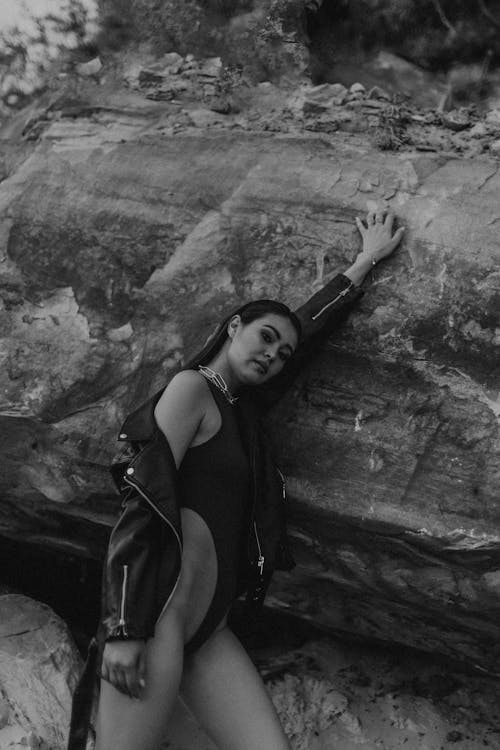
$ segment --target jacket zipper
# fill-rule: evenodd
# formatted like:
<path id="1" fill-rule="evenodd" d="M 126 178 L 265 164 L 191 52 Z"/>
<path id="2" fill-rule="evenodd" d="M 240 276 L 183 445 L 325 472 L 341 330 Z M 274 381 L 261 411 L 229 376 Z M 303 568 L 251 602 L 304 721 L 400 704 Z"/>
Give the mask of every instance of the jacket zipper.
<path id="1" fill-rule="evenodd" d="M 256 475 L 256 455 L 255 444 L 256 440 L 254 433 L 252 449 L 252 469 L 254 485 L 252 517 L 253 529 L 258 551 L 258 556 L 257 565 L 261 578 L 263 577 L 263 572 L 265 559 L 262 553 L 262 549 L 257 529 L 256 519 L 255 516 L 257 500 L 256 494 L 257 490 Z"/>
<path id="2" fill-rule="evenodd" d="M 126 600 L 126 596 L 128 577 L 128 565 L 123 565 L 123 576 L 121 596 L 120 611 L 119 628 L 121 629 L 121 633 L 126 637 L 128 637 L 125 616 Z"/>
<path id="3" fill-rule="evenodd" d="M 316 315 L 311 316 L 311 320 L 315 321 L 321 315 L 339 299 L 345 297 L 351 290 L 353 283 L 352 283 L 345 289 L 340 292 L 334 299 L 329 302 L 315 314 Z"/>
<path id="4" fill-rule="evenodd" d="M 134 481 L 130 479 L 128 475 L 124 475 L 124 481 L 136 490 L 162 519 L 166 522 L 173 532 L 178 545 L 179 553 L 182 559 L 182 543 L 178 533 L 172 523 L 168 519 L 157 507 L 150 499 L 144 491 Z M 180 572 L 179 570 L 174 586 L 163 607 L 156 621 L 158 623 L 169 604 L 175 592 L 180 579 Z"/>
<path id="5" fill-rule="evenodd" d="M 262 556 L 262 551 L 258 534 L 255 519 L 253 522 L 254 532 L 258 550 L 258 560 L 257 565 L 259 569 L 261 577 L 263 577 L 263 571 L 265 559 L 263 555 Z"/>
<path id="6" fill-rule="evenodd" d="M 282 485 L 282 497 L 284 502 L 286 502 L 286 485 L 285 478 L 279 467 L 276 467 L 277 471 L 280 476 Z"/>

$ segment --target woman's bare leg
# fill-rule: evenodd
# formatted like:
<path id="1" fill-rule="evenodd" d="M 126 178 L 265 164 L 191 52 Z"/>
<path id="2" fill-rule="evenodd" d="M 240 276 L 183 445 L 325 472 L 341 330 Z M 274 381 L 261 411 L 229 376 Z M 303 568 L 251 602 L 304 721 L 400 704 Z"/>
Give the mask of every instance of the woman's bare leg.
<path id="1" fill-rule="evenodd" d="M 120 692 L 108 682 L 101 680 L 101 689 L 96 727 L 97 740 L 95 750 L 157 750 L 164 737 L 179 689 L 183 666 L 184 645 L 198 629 L 213 597 L 217 574 L 217 561 L 215 548 L 212 537 L 203 519 L 193 511 L 182 509 L 182 525 L 184 544 L 181 576 L 176 591 L 168 607 L 157 624 L 154 637 L 148 641 L 146 656 L 146 685 L 140 700 L 133 699 Z"/>
<path id="2" fill-rule="evenodd" d="M 161 619 L 154 638 L 148 640 L 146 658 L 146 685 L 140 700 L 131 698 L 118 691 L 114 686 L 102 679 L 96 730 L 97 740 L 95 750 L 157 750 L 165 733 L 167 725 L 178 691 L 182 670 L 184 641 L 182 623 L 174 612 L 170 612 Z"/>
<path id="3" fill-rule="evenodd" d="M 274 707 L 260 676 L 241 644 L 227 626 L 219 630 L 196 652 L 186 659 L 181 686 L 181 697 L 220 750 L 290 750 L 290 745 L 285 735 Z"/>

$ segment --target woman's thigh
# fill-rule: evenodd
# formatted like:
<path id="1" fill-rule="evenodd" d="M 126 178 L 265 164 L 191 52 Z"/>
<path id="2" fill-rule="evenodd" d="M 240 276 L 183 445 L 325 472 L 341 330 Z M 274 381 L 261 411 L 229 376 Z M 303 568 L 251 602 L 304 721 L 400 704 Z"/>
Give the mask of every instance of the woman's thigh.
<path id="1" fill-rule="evenodd" d="M 217 559 L 213 540 L 206 524 L 198 514 L 187 509 L 182 509 L 182 524 L 184 544 L 182 565 L 180 579 L 172 599 L 156 625 L 154 637 L 147 643 L 146 686 L 141 700 L 134 700 L 123 694 L 107 682 L 101 681 L 97 728 L 97 750 L 156 750 L 162 738 L 177 695 L 183 664 L 184 645 L 197 630 L 203 619 L 212 599 L 217 577 Z"/>
<path id="2" fill-rule="evenodd" d="M 227 626 L 217 631 L 198 651 L 185 660 L 180 692 L 182 698 L 220 750 L 290 750 L 290 745 L 285 735 L 274 707 L 260 676 L 241 644 Z"/>
<path id="3" fill-rule="evenodd" d="M 131 698 L 118 691 L 113 685 L 103 680 L 101 682 L 96 728 L 96 750 L 157 750 L 164 736 L 178 691 L 182 672 L 183 658 L 183 643 L 182 624 L 173 610 L 166 613 L 156 629 L 154 637 L 147 642 L 146 653 L 145 687 L 140 700 Z"/>

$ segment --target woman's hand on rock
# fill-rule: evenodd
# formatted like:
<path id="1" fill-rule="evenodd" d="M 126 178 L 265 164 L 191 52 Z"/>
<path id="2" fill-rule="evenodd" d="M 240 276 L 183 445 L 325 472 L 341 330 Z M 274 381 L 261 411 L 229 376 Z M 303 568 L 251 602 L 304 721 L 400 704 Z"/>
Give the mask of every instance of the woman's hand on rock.
<path id="1" fill-rule="evenodd" d="M 400 242 L 404 233 L 404 227 L 399 227 L 393 235 L 392 229 L 395 217 L 392 211 L 381 208 L 376 211 L 369 211 L 366 218 L 366 226 L 358 216 L 356 219 L 356 224 L 363 241 L 363 247 L 362 252 L 358 257 L 359 260 L 364 256 L 372 265 L 382 259 L 388 256 L 393 252 Z"/>
<path id="2" fill-rule="evenodd" d="M 390 255 L 400 243 L 404 233 L 404 227 L 400 227 L 393 233 L 394 214 L 383 207 L 375 211 L 369 211 L 366 218 L 366 226 L 358 216 L 355 221 L 362 238 L 363 244 L 362 252 L 358 254 L 352 266 L 343 273 L 356 285 L 360 285 L 367 274 L 377 262 Z"/>
<path id="3" fill-rule="evenodd" d="M 113 640 L 106 642 L 104 650 L 101 671 L 101 677 L 113 685 L 116 689 L 132 698 L 140 699 L 145 685 L 146 660 L 145 655 L 146 643 L 142 640 Z"/>

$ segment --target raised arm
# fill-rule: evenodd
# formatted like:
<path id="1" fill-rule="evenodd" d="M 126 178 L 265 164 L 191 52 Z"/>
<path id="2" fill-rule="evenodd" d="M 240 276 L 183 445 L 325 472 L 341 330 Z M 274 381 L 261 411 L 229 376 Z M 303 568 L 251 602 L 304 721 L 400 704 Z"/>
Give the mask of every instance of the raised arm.
<path id="1" fill-rule="evenodd" d="M 352 307 L 352 303 L 362 295 L 360 287 L 369 271 L 381 261 L 391 255 L 402 239 L 404 228 L 399 228 L 393 235 L 394 213 L 381 210 L 376 212 L 370 211 L 366 218 L 366 226 L 360 218 L 356 218 L 356 224 L 362 238 L 362 249 L 351 266 L 343 272 L 332 279 L 295 312 L 301 320 L 303 328 L 302 346 L 307 346 L 310 337 L 321 331 L 328 332 L 334 329 L 345 317 Z"/>
<path id="2" fill-rule="evenodd" d="M 355 222 L 362 238 L 362 249 L 351 266 L 342 273 L 335 276 L 321 289 L 295 311 L 301 322 L 303 335 L 300 345 L 281 374 L 260 388 L 259 399 L 264 409 L 270 408 L 283 394 L 289 387 L 300 370 L 319 349 L 323 340 L 345 320 L 355 303 L 364 294 L 360 287 L 369 271 L 381 261 L 391 255 L 402 239 L 405 230 L 401 226 L 393 234 L 394 214 L 381 208 L 377 211 L 370 211 L 366 218 L 366 224 L 358 217 Z"/>

